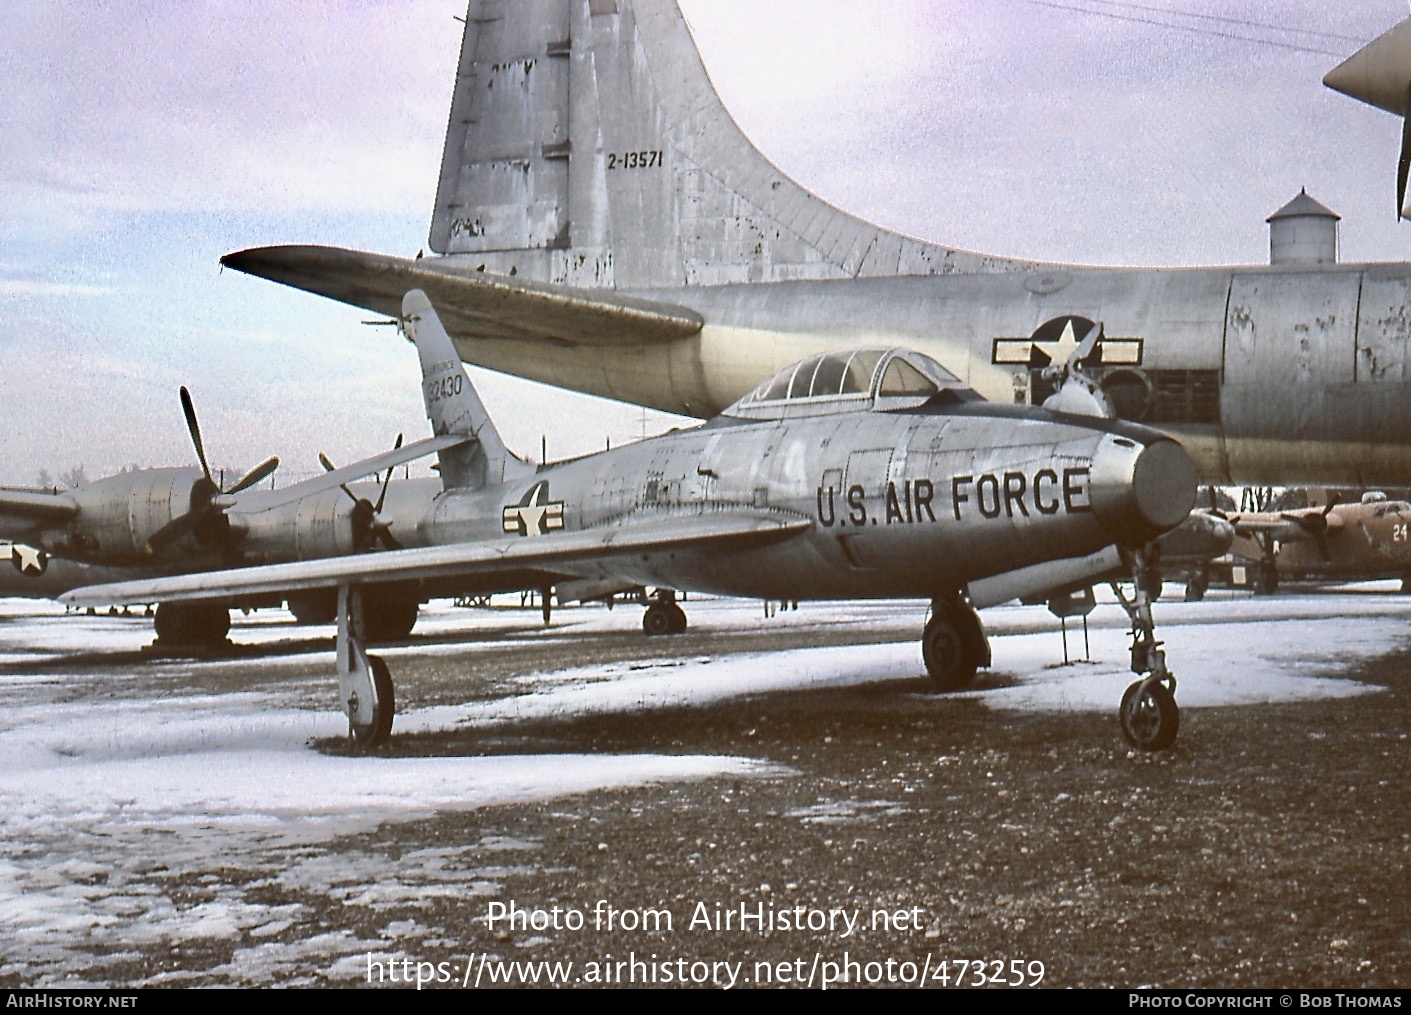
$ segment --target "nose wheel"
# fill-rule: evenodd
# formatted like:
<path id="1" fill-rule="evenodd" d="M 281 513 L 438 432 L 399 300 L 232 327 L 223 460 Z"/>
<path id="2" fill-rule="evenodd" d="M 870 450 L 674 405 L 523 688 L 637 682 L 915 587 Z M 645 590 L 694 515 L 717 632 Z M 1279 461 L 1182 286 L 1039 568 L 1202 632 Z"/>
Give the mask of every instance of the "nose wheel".
<path id="1" fill-rule="evenodd" d="M 1126 688 L 1119 709 L 1119 722 L 1125 739 L 1135 748 L 1152 751 L 1166 749 L 1174 743 L 1179 729 L 1180 715 L 1175 699 L 1176 677 L 1166 666 L 1163 644 L 1156 638 L 1150 602 L 1142 581 L 1145 564 L 1139 553 L 1126 554 L 1134 579 L 1133 596 L 1129 600 L 1115 581 L 1111 584 L 1119 602 L 1127 613 L 1132 626 L 1131 669 L 1140 678 Z"/>
<path id="2" fill-rule="evenodd" d="M 1175 740 L 1179 727 L 1179 710 L 1172 691 L 1156 676 L 1131 683 L 1124 693 L 1119 710 L 1119 719 L 1124 736 L 1132 746 L 1147 750 L 1160 750 L 1169 747 Z"/>

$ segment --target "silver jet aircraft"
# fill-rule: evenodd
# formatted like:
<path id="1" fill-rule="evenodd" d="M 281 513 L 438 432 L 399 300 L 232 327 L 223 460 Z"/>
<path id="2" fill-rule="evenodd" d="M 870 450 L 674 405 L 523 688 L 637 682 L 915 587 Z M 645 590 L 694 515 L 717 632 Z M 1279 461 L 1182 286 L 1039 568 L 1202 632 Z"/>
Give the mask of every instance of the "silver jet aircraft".
<path id="1" fill-rule="evenodd" d="M 539 466 L 515 457 L 502 442 L 425 294 L 413 290 L 404 297 L 400 323 L 421 357 L 425 406 L 437 437 L 460 442 L 439 454 L 442 490 L 417 517 L 400 519 L 402 540 L 424 545 L 326 559 L 100 586 L 67 594 L 64 601 L 80 605 L 146 602 L 207 602 L 279 592 L 337 593 L 339 690 L 355 741 L 371 747 L 389 736 L 395 696 L 387 665 L 363 649 L 368 587 L 401 588 L 409 599 L 551 586 L 565 582 L 594 582 L 606 587 L 650 586 L 765 599 L 926 598 L 932 603 L 921 641 L 926 668 L 940 689 L 964 688 L 991 656 L 975 607 L 1105 572 L 1121 559 L 1139 569 L 1142 547 L 1186 518 L 1195 497 L 1194 465 L 1176 442 L 1154 430 L 1123 421 L 989 403 L 926 355 L 896 348 L 821 352 L 777 374 L 704 425 L 572 461 Z M 1164 748 L 1176 735 L 1179 712 L 1141 591 L 1127 607 L 1134 624 L 1133 669 L 1140 675 L 1124 697 L 1120 714 L 1128 739 L 1144 748 Z M 648 631 L 685 628 L 685 614 L 670 598 L 652 603 L 643 620 Z"/>
<path id="2" fill-rule="evenodd" d="M 916 347 L 994 402 L 1044 403 L 1044 367 L 1067 356 L 1092 322 L 1105 322 L 1107 335 L 1088 364 L 1121 415 L 1178 436 L 1204 476 L 1219 483 L 1411 485 L 1411 264 L 1336 264 L 1335 214 L 1303 195 L 1271 217 L 1271 264 L 1218 268 L 1114 269 L 1028 262 L 962 251 L 878 228 L 822 201 L 779 171 L 741 132 L 715 93 L 681 13 L 671 0 L 470 0 L 428 244 L 439 256 L 408 258 L 321 246 L 262 247 L 228 254 L 224 265 L 395 317 L 407 289 L 422 288 L 435 301 L 462 357 L 472 363 L 565 387 L 707 419 L 787 364 L 816 352 L 861 344 Z M 1391 105 L 1405 109 L 1405 76 Z"/>

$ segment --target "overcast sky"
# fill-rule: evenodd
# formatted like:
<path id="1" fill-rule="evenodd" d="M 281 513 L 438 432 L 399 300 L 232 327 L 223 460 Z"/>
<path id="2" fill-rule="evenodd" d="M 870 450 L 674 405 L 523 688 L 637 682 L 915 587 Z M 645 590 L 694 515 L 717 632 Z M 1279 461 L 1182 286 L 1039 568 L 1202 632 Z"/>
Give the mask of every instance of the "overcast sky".
<path id="1" fill-rule="evenodd" d="M 23 484 L 81 463 L 92 479 L 126 465 L 194 464 L 176 395 L 180 383 L 192 388 L 211 459 L 238 468 L 277 452 L 289 478 L 315 468 L 319 448 L 343 462 L 425 432 L 414 354 L 387 329 L 363 327 L 364 312 L 218 267 L 219 255 L 249 246 L 293 242 L 323 243 L 410 256 L 425 245 L 464 10 L 461 0 L 264 3 L 5 0 L 0 22 L 0 483 Z M 730 112 L 770 159 L 830 202 L 887 227 L 966 249 L 1054 261 L 1134 265 L 1258 263 L 1268 260 L 1266 217 L 1303 188 L 1340 214 L 1343 261 L 1411 258 L 1411 224 L 1396 222 L 1394 188 L 1400 122 L 1322 87 L 1322 74 L 1408 13 L 1402 0 L 1214 2 L 1210 0 L 929 0 L 681 0 L 710 72 Z M 540 432 L 556 458 L 636 436 L 662 418 L 595 400 L 546 397 L 538 386 L 475 372 L 512 445 L 537 457 Z M 1207 20 L 1161 12 L 1205 12 Z"/>

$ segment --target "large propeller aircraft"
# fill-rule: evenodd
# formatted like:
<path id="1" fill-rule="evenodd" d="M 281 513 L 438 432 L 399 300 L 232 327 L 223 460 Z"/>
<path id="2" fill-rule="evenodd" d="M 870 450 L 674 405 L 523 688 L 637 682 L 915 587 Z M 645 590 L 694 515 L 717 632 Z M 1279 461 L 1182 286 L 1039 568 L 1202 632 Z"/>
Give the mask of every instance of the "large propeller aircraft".
<path id="1" fill-rule="evenodd" d="M 1324 495 L 1325 502 L 1307 507 L 1261 512 L 1221 512 L 1212 507 L 1210 511 L 1225 519 L 1243 541 L 1232 548 L 1235 556 L 1258 561 L 1253 584 L 1256 592 L 1274 593 L 1282 579 L 1303 580 L 1314 579 L 1360 580 L 1400 577 L 1405 591 L 1411 591 L 1411 505 L 1378 492 L 1365 493 L 1357 502 L 1343 503 L 1337 491 Z M 1208 584 L 1208 572 L 1197 567 L 1187 585 L 1192 598 L 1200 598 Z"/>
<path id="2" fill-rule="evenodd" d="M 324 246 L 260 247 L 227 254 L 224 265 L 394 317 L 407 290 L 420 287 L 437 303 L 460 356 L 472 363 L 564 387 L 707 419 L 788 363 L 822 349 L 901 344 L 927 353 L 991 401 L 1042 404 L 1050 391 L 1043 372 L 1100 320 L 1108 331 L 1091 356 L 1090 374 L 1122 416 L 1179 437 L 1206 479 L 1219 483 L 1411 485 L 1411 292 L 1411 264 L 1338 264 L 1334 214 L 1303 194 L 1271 217 L 1271 264 L 1211 268 L 1117 269 L 1030 262 L 964 251 L 882 229 L 831 206 L 784 175 L 741 132 L 715 93 L 683 17 L 672 0 L 469 0 L 428 246 L 437 256 L 409 258 Z M 1411 38 L 1403 31 L 1327 82 L 1400 114 L 1406 110 Z"/>
<path id="3" fill-rule="evenodd" d="M 225 488 L 212 475 L 192 399 L 184 386 L 179 397 L 200 468 L 139 469 L 104 478 L 64 492 L 0 489 L 0 537 L 24 546 L 36 561 L 53 557 L 80 564 L 152 574 L 195 571 L 260 562 L 309 559 L 399 545 L 390 530 L 391 518 L 382 512 L 390 491 L 384 480 L 374 505 L 347 485 L 361 477 L 401 464 L 451 446 L 458 438 L 437 437 L 403 447 L 400 437 L 392 451 L 320 476 L 273 492 L 253 489 L 278 468 L 278 458 L 270 458 Z M 334 606 L 328 597 L 270 594 L 222 603 L 160 603 L 155 620 L 158 639 L 167 646 L 198 646 L 222 642 L 229 628 L 229 607 L 276 605 L 285 598 L 300 620 L 331 620 Z M 373 636 L 380 640 L 405 636 L 415 622 L 419 602 L 383 596 Z M 435 481 L 403 481 L 393 495 L 392 517 L 403 500 L 421 505 L 434 494 Z M 68 566 L 48 581 L 21 586 L 28 594 L 82 582 L 82 571 Z"/>
<path id="4" fill-rule="evenodd" d="M 423 545 L 339 557 L 134 581 L 78 590 L 62 597 L 69 604 L 204 603 L 289 592 L 336 597 L 339 691 L 355 741 L 370 748 L 389 736 L 396 699 L 388 665 L 365 651 L 371 589 L 395 590 L 412 600 L 587 582 L 604 587 L 644 586 L 778 600 L 917 597 L 932 603 L 921 639 L 925 667 L 940 690 L 964 688 L 991 656 L 976 607 L 1107 572 L 1120 562 L 1136 575 L 1147 544 L 1185 519 L 1195 498 L 1195 468 L 1178 443 L 1152 429 L 1124 421 L 988 402 L 928 356 L 898 347 L 819 352 L 777 373 L 704 425 L 574 460 L 537 466 L 512 454 L 499 437 L 426 293 L 413 289 L 403 298 L 399 324 L 420 355 L 425 406 L 439 449 L 440 490 L 413 519 L 397 508 L 397 521 Z M 1171 744 L 1179 724 L 1173 686 L 1140 585 L 1126 606 L 1133 625 L 1132 682 L 1119 708 L 1123 729 L 1132 744 L 1153 750 Z M 687 622 L 680 606 L 666 599 L 649 606 L 643 627 L 680 630 Z M 1066 386 L 1083 372 L 1074 358 L 1057 381 Z M 1086 389 L 1078 396 L 1055 393 L 1055 404 L 1092 398 Z"/>

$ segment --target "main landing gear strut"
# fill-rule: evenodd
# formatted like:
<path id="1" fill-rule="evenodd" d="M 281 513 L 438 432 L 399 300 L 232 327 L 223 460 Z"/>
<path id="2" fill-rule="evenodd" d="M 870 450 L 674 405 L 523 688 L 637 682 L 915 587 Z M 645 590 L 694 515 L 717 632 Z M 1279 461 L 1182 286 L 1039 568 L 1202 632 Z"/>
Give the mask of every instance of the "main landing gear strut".
<path id="1" fill-rule="evenodd" d="M 1146 750 L 1160 750 L 1169 747 L 1176 738 L 1179 726 L 1179 710 L 1175 700 L 1176 678 L 1166 667 L 1164 651 L 1156 638 L 1149 600 L 1141 579 L 1145 564 L 1141 553 L 1123 553 L 1133 573 L 1134 587 L 1132 599 L 1126 599 L 1117 581 L 1111 585 L 1132 626 L 1131 669 L 1139 678 L 1126 689 L 1119 708 L 1119 720 L 1124 736 L 1132 746 Z"/>
<path id="2" fill-rule="evenodd" d="M 390 736 L 395 708 L 394 690 L 389 668 L 380 657 L 366 654 L 364 647 L 363 590 L 344 584 L 337 588 L 337 669 L 340 697 L 349 720 L 349 738 L 357 749 L 368 750 L 383 744 Z"/>

